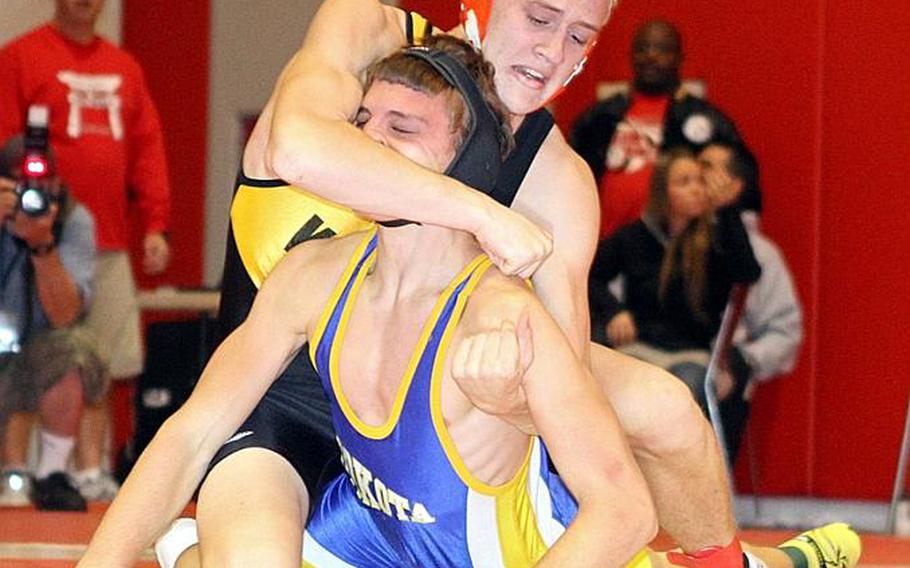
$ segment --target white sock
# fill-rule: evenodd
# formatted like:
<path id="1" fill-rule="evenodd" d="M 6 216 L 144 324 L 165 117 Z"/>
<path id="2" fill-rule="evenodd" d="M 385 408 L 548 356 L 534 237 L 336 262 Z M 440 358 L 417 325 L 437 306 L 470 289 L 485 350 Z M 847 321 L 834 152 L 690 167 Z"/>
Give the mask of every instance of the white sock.
<path id="1" fill-rule="evenodd" d="M 748 562 L 747 567 L 750 568 L 767 568 L 767 564 L 749 552 L 744 552 L 745 559 Z"/>
<path id="2" fill-rule="evenodd" d="M 75 442 L 75 437 L 62 437 L 42 429 L 40 433 L 41 452 L 38 465 L 34 476 L 38 479 L 43 479 L 55 472 L 62 472 L 66 470 L 66 464 L 73 449 Z"/>
<path id="3" fill-rule="evenodd" d="M 73 477 L 77 483 L 83 483 L 87 481 L 94 480 L 98 479 L 101 475 L 102 471 L 100 467 L 93 467 L 84 469 L 78 471 L 73 474 Z"/>
<path id="4" fill-rule="evenodd" d="M 168 529 L 154 544 L 154 548 L 159 565 L 163 568 L 174 568 L 178 559 L 187 549 L 198 544 L 198 533 L 195 519 L 189 518 L 177 518 Z"/>

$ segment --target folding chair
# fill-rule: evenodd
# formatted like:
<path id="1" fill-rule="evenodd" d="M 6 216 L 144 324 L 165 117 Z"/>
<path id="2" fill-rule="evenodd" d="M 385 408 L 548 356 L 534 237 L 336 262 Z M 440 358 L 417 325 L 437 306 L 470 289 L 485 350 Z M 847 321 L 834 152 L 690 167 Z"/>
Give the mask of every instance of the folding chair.
<path id="1" fill-rule="evenodd" d="M 724 429 L 716 395 L 716 376 L 718 372 L 726 363 L 727 355 L 732 344 L 733 335 L 743 311 L 748 290 L 747 285 L 737 284 L 732 287 L 713 349 L 711 353 L 705 379 L 704 387 L 710 421 L 717 437 L 721 451 L 726 463 L 730 463 L 730 458 L 724 434 Z M 730 478 L 731 487 L 733 483 L 731 474 Z"/>
<path id="2" fill-rule="evenodd" d="M 908 408 L 906 416 L 903 436 L 899 456 L 897 469 L 887 523 L 886 532 L 893 534 L 896 532 L 896 519 L 898 506 L 904 494 L 907 467 L 910 456 L 910 401 L 908 401 Z"/>

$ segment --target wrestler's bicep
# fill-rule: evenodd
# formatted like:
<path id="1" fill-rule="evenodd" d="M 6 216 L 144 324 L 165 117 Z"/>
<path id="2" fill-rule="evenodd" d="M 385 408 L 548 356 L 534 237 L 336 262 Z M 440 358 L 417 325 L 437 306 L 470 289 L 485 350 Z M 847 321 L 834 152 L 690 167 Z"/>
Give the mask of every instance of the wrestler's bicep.
<path id="1" fill-rule="evenodd" d="M 300 53 L 314 55 L 337 69 L 358 75 L 372 62 L 392 52 L 406 43 L 403 23 L 405 14 L 399 9 L 385 5 L 376 0 L 326 0 L 317 11 L 305 37 Z"/>
<path id="2" fill-rule="evenodd" d="M 588 274 L 596 248 L 599 219 L 599 208 L 593 177 L 585 163 L 568 148 L 561 136 L 555 133 L 556 140 L 547 141 L 557 149 L 546 148 L 540 162 L 536 161 L 529 175 L 530 192 L 517 209 L 543 226 L 549 227 L 553 235 L 553 252 L 544 262 L 532 278 L 537 295 L 566 334 L 575 353 L 587 360 L 590 335 L 589 311 L 587 290 Z M 559 175 L 543 176 L 543 170 L 556 171 Z M 533 186 L 544 181 L 545 185 Z"/>
<path id="3" fill-rule="evenodd" d="M 333 118 L 349 119 L 357 109 L 362 94 L 361 83 L 364 71 L 370 64 L 393 51 L 405 43 L 405 36 L 400 23 L 401 11 L 381 4 L 375 0 L 327 0 L 317 12 L 301 47 L 282 72 L 276 90 L 275 101 L 278 117 L 293 116 L 295 109 Z"/>

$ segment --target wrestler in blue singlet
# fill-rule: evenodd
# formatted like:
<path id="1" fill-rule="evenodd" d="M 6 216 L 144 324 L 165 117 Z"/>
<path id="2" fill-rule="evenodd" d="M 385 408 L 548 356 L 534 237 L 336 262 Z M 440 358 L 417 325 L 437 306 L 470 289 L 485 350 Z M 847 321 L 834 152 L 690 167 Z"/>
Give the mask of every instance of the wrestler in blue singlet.
<path id="1" fill-rule="evenodd" d="M 338 352 L 344 339 L 346 323 L 368 269 L 375 258 L 376 236 L 371 230 L 359 246 L 325 310 L 313 338 L 310 353 L 331 402 L 333 421 L 345 471 L 328 484 L 317 502 L 304 539 L 304 566 L 333 567 L 516 567 L 532 566 L 564 531 L 578 507 L 561 480 L 548 469 L 545 448 L 538 437 L 530 437 L 527 458 L 512 480 L 494 488 L 477 480 L 463 464 L 448 433 L 441 412 L 441 385 L 447 348 L 471 291 L 491 264 L 482 254 L 464 268 L 440 296 L 423 330 L 400 387 L 387 424 L 379 426 L 366 425 L 357 418 L 341 390 L 338 374 Z"/>

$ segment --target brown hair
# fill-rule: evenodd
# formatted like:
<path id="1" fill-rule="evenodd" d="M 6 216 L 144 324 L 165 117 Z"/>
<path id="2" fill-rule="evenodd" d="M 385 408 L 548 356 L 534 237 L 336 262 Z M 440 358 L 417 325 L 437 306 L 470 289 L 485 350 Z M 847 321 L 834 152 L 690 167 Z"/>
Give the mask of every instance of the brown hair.
<path id="1" fill-rule="evenodd" d="M 660 227 L 668 236 L 660 272 L 659 289 L 660 301 L 664 302 L 670 281 L 677 275 L 681 276 L 688 303 L 697 319 L 707 323 L 709 319 L 704 307 L 708 276 L 707 271 L 707 260 L 711 244 L 712 229 L 708 213 L 690 221 L 683 231 L 675 236 L 669 235 L 669 201 L 668 190 L 670 169 L 675 162 L 684 158 L 698 162 L 695 154 L 689 149 L 680 147 L 664 151 L 658 156 L 651 179 L 649 197 L 646 209 L 646 216 Z"/>
<path id="2" fill-rule="evenodd" d="M 429 95 L 443 94 L 448 98 L 447 105 L 450 110 L 450 123 L 456 136 L 455 147 L 461 147 L 469 127 L 469 116 L 462 95 L 432 65 L 423 60 L 399 51 L 371 65 L 367 70 L 364 92 L 368 90 L 374 81 L 383 81 L 404 86 Z M 464 65 L 470 75 L 476 82 L 484 98 L 500 125 L 499 134 L 501 157 L 505 157 L 511 151 L 514 143 L 507 112 L 496 91 L 493 79 L 494 71 L 493 65 L 483 59 L 482 55 L 468 43 L 453 36 L 443 34 L 432 36 L 423 43 L 424 47 L 444 51 Z"/>

